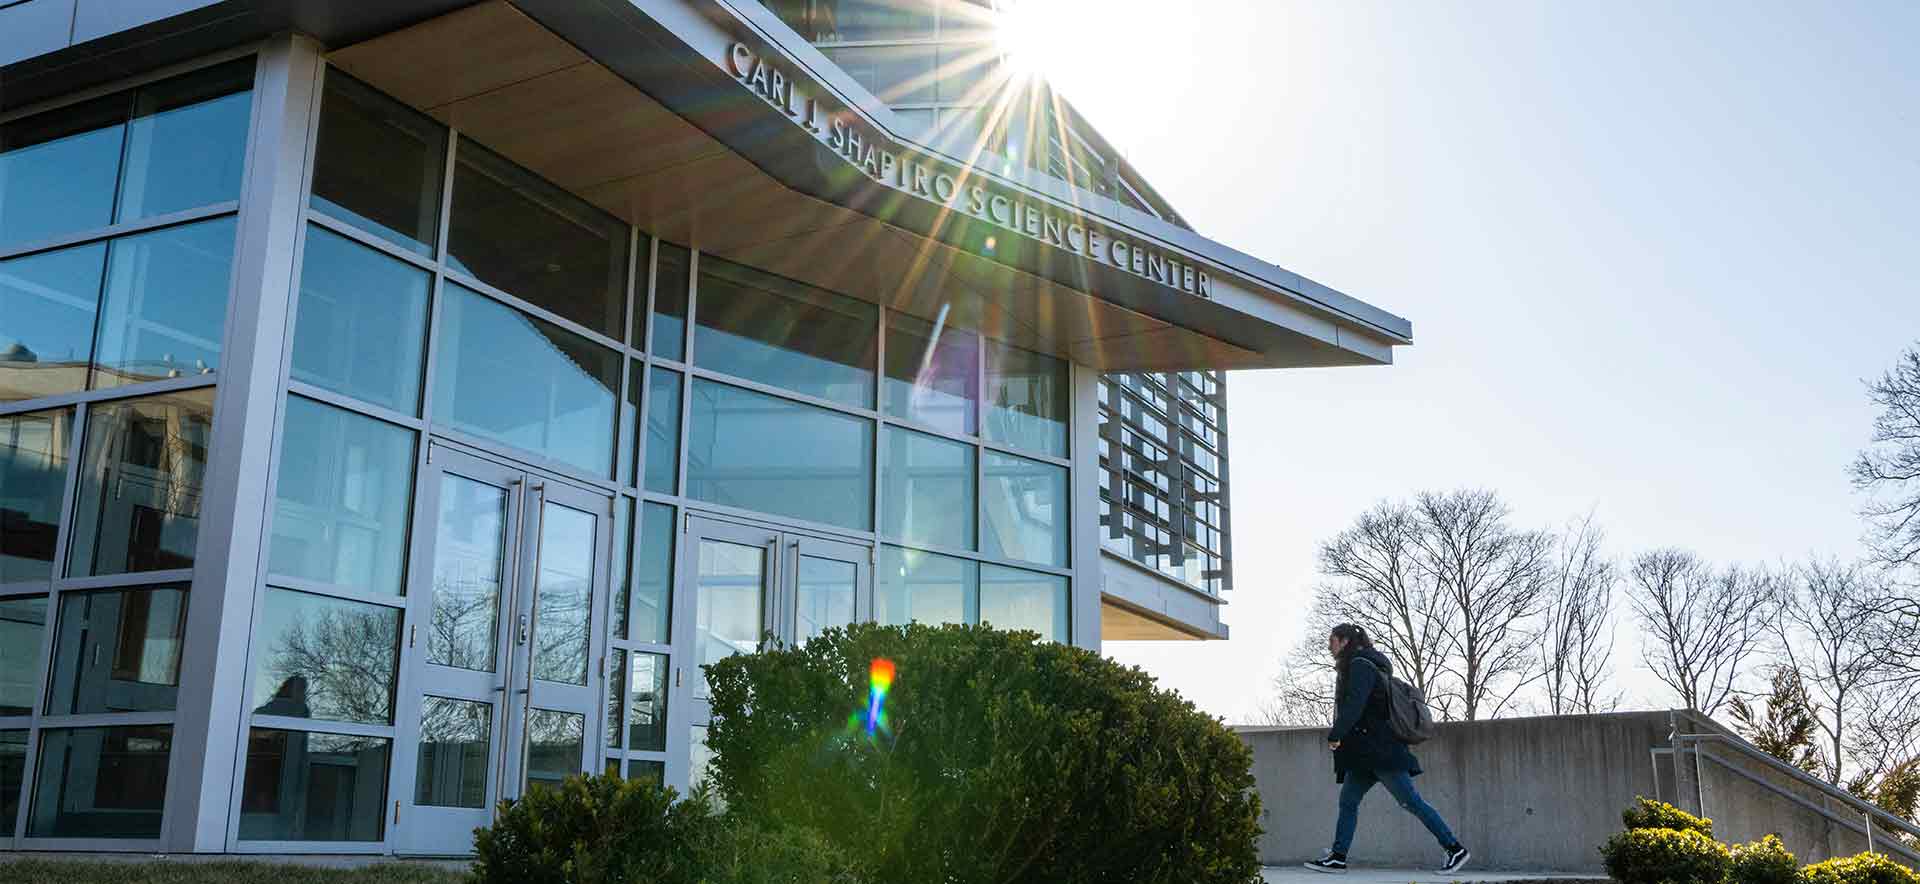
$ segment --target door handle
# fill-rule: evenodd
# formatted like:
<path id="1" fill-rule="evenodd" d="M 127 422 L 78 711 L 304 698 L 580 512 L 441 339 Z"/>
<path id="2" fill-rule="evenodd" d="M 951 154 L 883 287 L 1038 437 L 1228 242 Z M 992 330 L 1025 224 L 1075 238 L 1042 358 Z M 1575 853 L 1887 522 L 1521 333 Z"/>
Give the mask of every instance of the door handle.
<path id="1" fill-rule="evenodd" d="M 523 613 L 518 615 L 517 626 L 517 644 L 524 645 L 528 642 L 530 635 L 530 624 L 528 616 Z"/>

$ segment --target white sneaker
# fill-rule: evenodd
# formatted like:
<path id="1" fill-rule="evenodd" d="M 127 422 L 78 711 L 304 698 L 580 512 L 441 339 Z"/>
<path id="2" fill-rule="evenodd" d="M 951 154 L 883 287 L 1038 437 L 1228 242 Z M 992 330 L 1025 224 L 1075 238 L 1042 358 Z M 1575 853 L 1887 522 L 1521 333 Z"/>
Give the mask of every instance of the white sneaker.
<path id="1" fill-rule="evenodd" d="M 1317 872 L 1329 874 L 1344 874 L 1348 868 L 1346 860 L 1342 857 L 1337 857 L 1330 851 L 1327 856 L 1319 860 L 1302 863 L 1304 867 Z"/>

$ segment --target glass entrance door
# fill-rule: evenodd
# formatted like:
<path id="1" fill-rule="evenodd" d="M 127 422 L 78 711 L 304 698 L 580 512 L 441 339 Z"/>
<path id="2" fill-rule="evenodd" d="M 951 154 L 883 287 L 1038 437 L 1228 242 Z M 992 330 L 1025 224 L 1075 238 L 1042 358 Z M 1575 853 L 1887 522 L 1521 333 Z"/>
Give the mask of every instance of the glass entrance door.
<path id="1" fill-rule="evenodd" d="M 406 679 L 396 771 L 404 806 L 395 827 L 401 851 L 450 855 L 470 851 L 472 828 L 489 824 L 497 800 L 587 769 L 601 715 L 599 658 L 606 639 L 602 611 L 606 595 L 611 505 L 609 496 L 446 448 L 434 447 L 417 515 L 409 594 Z"/>
<path id="2" fill-rule="evenodd" d="M 832 626 L 843 626 L 872 617 L 872 547 L 789 533 L 773 527 L 688 514 L 683 519 L 676 592 L 676 644 L 690 651 L 691 669 L 676 674 L 676 683 L 684 683 L 690 730 L 689 771 L 685 781 L 688 786 L 700 783 L 708 760 L 704 736 L 711 721 L 711 702 L 703 667 L 735 654 L 755 652 L 769 633 L 782 644 L 801 642 Z"/>

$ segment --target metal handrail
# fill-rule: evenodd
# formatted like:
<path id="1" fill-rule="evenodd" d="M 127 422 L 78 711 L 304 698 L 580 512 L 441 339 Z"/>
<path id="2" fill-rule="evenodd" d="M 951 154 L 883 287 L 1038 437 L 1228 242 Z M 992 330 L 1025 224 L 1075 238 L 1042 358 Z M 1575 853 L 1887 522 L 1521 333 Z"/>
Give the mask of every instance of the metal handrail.
<path id="1" fill-rule="evenodd" d="M 1892 828 L 1920 838 L 1920 828 L 1907 821 L 1805 772 L 1783 762 L 1735 736 L 1715 733 L 1674 734 L 1675 744 L 1687 741 L 1696 742 L 1713 741 L 1734 747 L 1746 755 L 1804 784 L 1820 790 L 1830 799 L 1837 799 L 1853 807 L 1869 818 L 1877 817 Z M 1725 765 L 1725 760 L 1715 759 Z"/>
<path id="2" fill-rule="evenodd" d="M 1876 852 L 1876 843 L 1874 839 L 1871 818 L 1863 814 L 1860 822 L 1834 812 L 1830 807 L 1817 804 L 1765 780 L 1757 774 L 1741 769 L 1725 759 L 1696 745 L 1695 750 L 1696 756 L 1712 760 L 1763 789 L 1821 816 L 1830 822 L 1865 835 L 1868 843 L 1868 852 Z M 1879 846 L 1887 847 L 1920 864 L 1920 853 L 1900 842 L 1883 840 Z"/>

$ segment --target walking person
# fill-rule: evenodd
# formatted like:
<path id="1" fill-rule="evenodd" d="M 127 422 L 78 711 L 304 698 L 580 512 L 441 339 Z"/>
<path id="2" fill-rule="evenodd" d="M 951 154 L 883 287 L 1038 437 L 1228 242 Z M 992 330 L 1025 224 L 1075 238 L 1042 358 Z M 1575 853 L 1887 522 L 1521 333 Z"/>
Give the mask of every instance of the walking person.
<path id="1" fill-rule="evenodd" d="M 1348 623 L 1332 628 L 1327 648 L 1336 661 L 1336 718 L 1326 740 L 1333 755 L 1336 782 L 1342 784 L 1335 835 L 1331 851 L 1321 860 L 1305 863 L 1307 868 L 1326 873 L 1344 873 L 1347 868 L 1347 855 L 1356 831 L 1359 805 L 1374 784 L 1382 784 L 1399 804 L 1422 822 L 1447 854 L 1440 873 L 1456 873 L 1472 858 L 1468 849 L 1459 843 L 1443 819 L 1417 792 L 1411 779 L 1422 772 L 1418 760 L 1392 729 L 1389 690 L 1391 661 L 1374 647 L 1363 627 Z"/>

